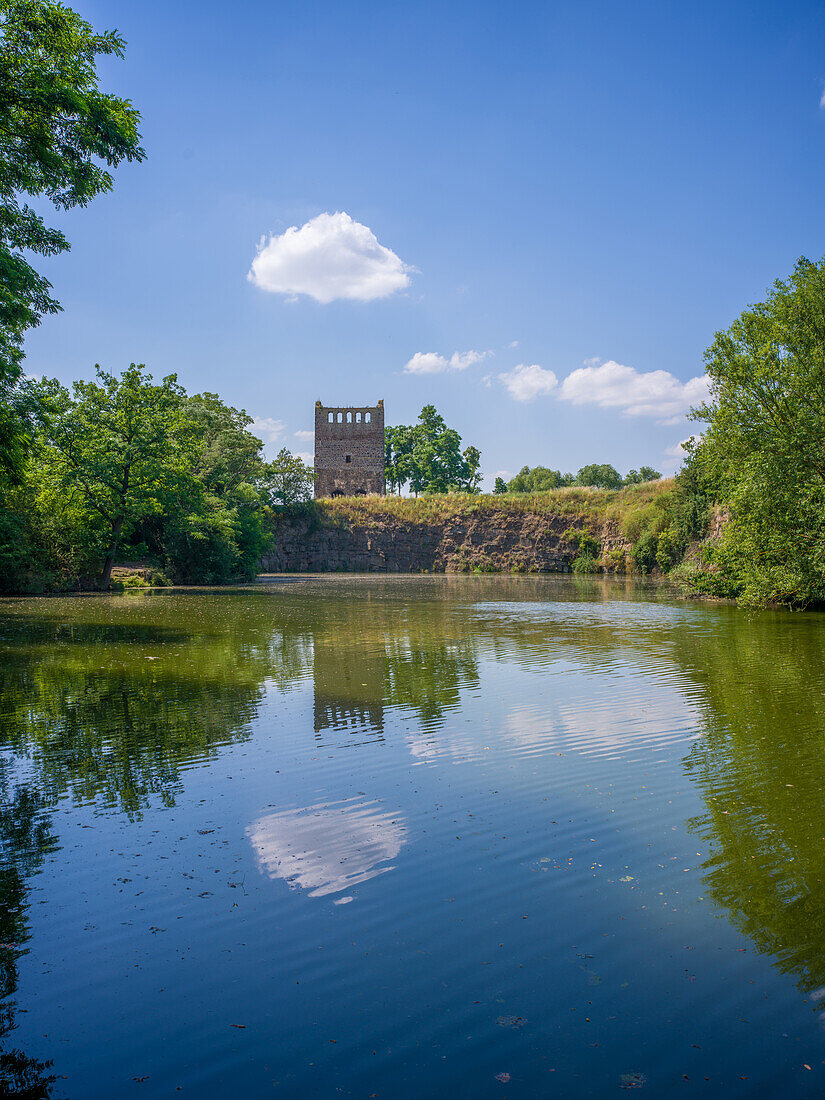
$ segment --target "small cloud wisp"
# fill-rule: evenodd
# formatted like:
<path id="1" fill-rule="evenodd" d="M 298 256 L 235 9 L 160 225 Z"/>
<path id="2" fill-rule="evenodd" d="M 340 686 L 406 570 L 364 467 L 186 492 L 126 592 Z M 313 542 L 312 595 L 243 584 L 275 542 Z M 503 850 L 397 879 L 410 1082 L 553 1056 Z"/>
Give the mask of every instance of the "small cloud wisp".
<path id="1" fill-rule="evenodd" d="M 449 359 L 434 352 L 416 352 L 403 368 L 405 373 L 411 374 L 426 375 L 456 371 L 462 371 L 482 361 L 493 354 L 489 351 L 480 352 L 473 350 L 465 352 L 454 352 Z"/>
<path id="2" fill-rule="evenodd" d="M 555 391 L 558 385 L 558 379 L 555 373 L 536 364 L 529 365 L 519 364 L 510 371 L 498 374 L 499 379 L 514 399 L 523 402 L 534 400 L 538 396 L 549 394 Z"/>

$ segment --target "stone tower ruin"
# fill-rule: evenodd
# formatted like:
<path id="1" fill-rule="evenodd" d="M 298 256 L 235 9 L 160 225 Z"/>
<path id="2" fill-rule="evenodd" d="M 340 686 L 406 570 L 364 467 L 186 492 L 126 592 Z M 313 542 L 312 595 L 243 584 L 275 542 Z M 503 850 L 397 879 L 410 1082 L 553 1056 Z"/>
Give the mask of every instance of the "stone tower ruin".
<path id="1" fill-rule="evenodd" d="M 315 499 L 350 495 L 385 494 L 384 407 L 381 399 L 375 407 L 325 407 L 318 401 L 315 408 Z"/>

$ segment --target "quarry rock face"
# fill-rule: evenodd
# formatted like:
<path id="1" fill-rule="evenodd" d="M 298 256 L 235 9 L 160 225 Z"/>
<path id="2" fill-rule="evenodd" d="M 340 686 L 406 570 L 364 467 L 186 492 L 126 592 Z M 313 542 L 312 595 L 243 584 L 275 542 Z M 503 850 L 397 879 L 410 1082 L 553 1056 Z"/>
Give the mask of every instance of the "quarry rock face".
<path id="1" fill-rule="evenodd" d="M 569 571 L 577 549 L 566 534 L 571 528 L 584 526 L 567 516 L 555 516 L 539 512 L 510 512 L 493 510 L 448 517 L 442 521 L 409 520 L 390 515 L 340 520 L 333 516 L 303 515 L 277 517 L 272 549 L 260 561 L 262 572 L 471 572 L 475 571 L 552 573 Z M 617 547 L 621 540 L 614 531 L 607 533 L 612 547 Z"/>

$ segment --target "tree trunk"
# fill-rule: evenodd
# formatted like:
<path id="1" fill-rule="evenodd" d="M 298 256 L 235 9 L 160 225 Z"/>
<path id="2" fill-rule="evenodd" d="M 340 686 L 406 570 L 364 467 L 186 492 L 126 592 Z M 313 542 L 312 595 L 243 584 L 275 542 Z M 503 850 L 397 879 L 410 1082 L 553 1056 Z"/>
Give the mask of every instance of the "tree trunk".
<path id="1" fill-rule="evenodd" d="M 104 562 L 103 571 L 101 579 L 101 588 L 108 589 L 111 579 L 111 573 L 118 547 L 123 524 L 123 516 L 117 518 L 113 526 L 112 531 L 109 551 Z"/>

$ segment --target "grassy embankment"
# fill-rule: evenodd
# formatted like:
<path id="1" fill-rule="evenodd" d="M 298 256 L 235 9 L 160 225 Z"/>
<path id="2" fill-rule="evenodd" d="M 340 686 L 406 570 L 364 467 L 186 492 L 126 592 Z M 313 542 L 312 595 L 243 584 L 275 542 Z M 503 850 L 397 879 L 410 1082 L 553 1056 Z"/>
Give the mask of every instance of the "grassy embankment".
<path id="1" fill-rule="evenodd" d="M 573 519 L 602 522 L 607 506 L 618 494 L 605 490 L 577 487 L 525 494 L 427 494 L 417 498 L 392 496 L 340 497 L 318 502 L 317 506 L 323 508 L 333 522 L 367 522 L 371 519 L 394 518 L 413 523 L 441 523 L 475 514 L 530 513 L 569 517 Z"/>
<path id="2" fill-rule="evenodd" d="M 706 517 L 700 522 L 685 522 L 684 495 L 673 478 L 632 486 L 616 491 L 584 487 L 569 487 L 537 493 L 492 495 L 438 494 L 410 497 L 340 497 L 300 506 L 304 514 L 310 514 L 317 523 L 330 526 L 378 527 L 393 522 L 409 525 L 446 526 L 471 519 L 489 522 L 491 528 L 506 520 L 522 516 L 538 516 L 567 525 L 565 533 L 572 547 L 573 566 L 578 572 L 668 573 L 680 562 L 691 541 L 705 533 Z"/>

